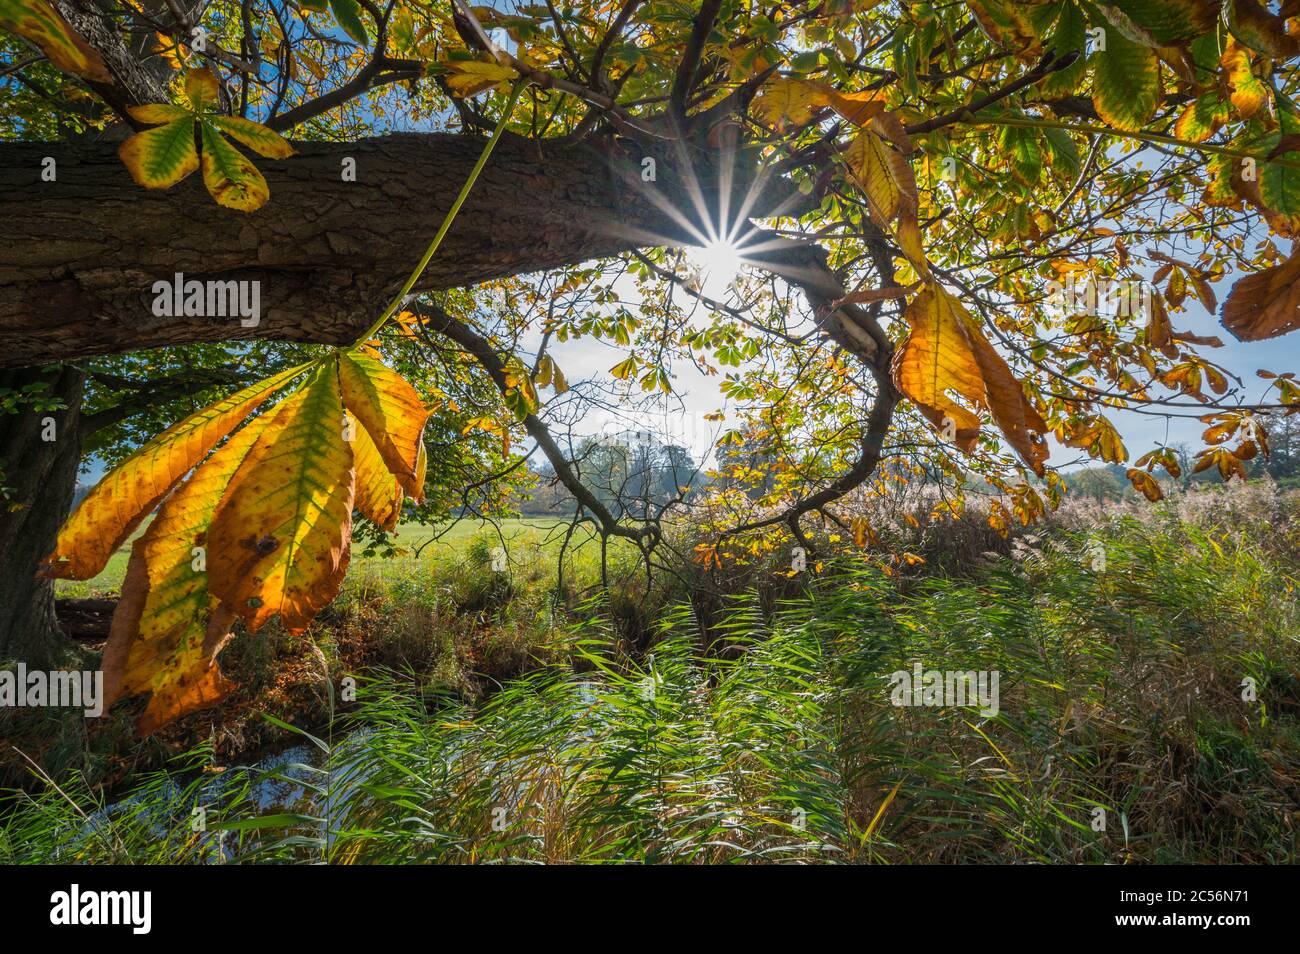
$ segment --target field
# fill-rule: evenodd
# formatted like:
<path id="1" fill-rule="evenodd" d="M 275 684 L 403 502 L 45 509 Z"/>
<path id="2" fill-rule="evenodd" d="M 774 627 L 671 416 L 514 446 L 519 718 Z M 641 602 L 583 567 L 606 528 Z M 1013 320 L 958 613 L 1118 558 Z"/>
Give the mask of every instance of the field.
<path id="1" fill-rule="evenodd" d="M 273 625 L 235 640 L 221 664 L 242 686 L 221 708 L 193 714 L 137 748 L 126 776 L 114 748 L 127 740 L 135 704 L 91 725 L 68 719 L 59 741 L 25 749 L 59 781 L 57 788 L 29 775 L 0 835 L 0 861 L 67 860 L 160 862 L 801 861 L 990 863 L 1295 863 L 1300 778 L 1300 498 L 1261 485 L 1182 496 L 1157 506 L 1083 506 L 990 552 L 974 519 L 943 528 L 923 564 L 904 577 L 850 560 L 800 582 L 754 572 L 709 606 L 701 578 L 679 590 L 646 592 L 627 574 L 596 605 L 558 592 L 539 524 L 516 520 L 503 528 L 521 565 L 506 576 L 486 566 L 488 538 L 473 524 L 431 547 L 404 577 L 371 560 L 306 637 L 289 639 Z M 890 684 L 915 666 L 1000 674 L 994 707 L 898 705 Z M 202 838 L 189 829 L 194 804 L 210 805 L 216 819 Z M 353 701 L 325 689 L 354 673 L 359 692 Z"/>
<path id="2" fill-rule="evenodd" d="M 546 517 L 524 517 L 489 520 L 465 518 L 440 527 L 431 527 L 416 523 L 401 523 L 391 538 L 398 552 L 387 556 L 377 553 L 366 556 L 360 543 L 354 547 L 349 578 L 398 577 L 413 576 L 465 551 L 473 540 L 480 539 L 490 548 L 501 546 L 506 552 L 508 562 L 515 565 L 559 553 L 568 524 L 560 519 Z M 56 583 L 56 595 L 65 599 L 116 595 L 125 575 L 131 544 L 147 527 L 146 523 L 112 556 L 102 573 L 88 581 L 61 580 Z M 571 554 L 582 552 L 589 546 L 598 551 L 598 545 L 590 526 L 584 525 L 575 531 L 570 546 Z"/>

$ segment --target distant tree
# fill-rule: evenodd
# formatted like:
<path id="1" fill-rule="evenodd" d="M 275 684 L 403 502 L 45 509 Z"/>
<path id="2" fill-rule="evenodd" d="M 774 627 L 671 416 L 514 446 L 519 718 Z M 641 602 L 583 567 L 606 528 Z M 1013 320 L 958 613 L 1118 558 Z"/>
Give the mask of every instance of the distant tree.
<path id="1" fill-rule="evenodd" d="M 1261 424 L 1266 433 L 1270 449 L 1270 456 L 1261 460 L 1261 469 L 1276 480 L 1300 476 L 1300 417 L 1289 415 L 1285 416 L 1265 418 Z"/>

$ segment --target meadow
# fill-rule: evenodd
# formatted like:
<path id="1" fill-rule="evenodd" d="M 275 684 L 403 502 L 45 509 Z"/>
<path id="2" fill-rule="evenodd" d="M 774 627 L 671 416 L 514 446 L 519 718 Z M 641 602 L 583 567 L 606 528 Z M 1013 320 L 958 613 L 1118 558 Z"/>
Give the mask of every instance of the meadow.
<path id="1" fill-rule="evenodd" d="M 366 554 L 361 547 L 355 547 L 349 573 L 362 575 L 408 576 L 462 551 L 477 537 L 496 540 L 507 552 L 518 549 L 515 560 L 532 559 L 535 552 L 559 552 L 568 524 L 562 519 L 547 517 L 505 517 L 496 519 L 464 518 L 437 528 L 404 520 L 389 537 L 398 551 L 390 556 L 380 553 Z M 84 598 L 116 595 L 124 577 L 132 543 L 147 529 L 149 521 L 145 521 L 113 555 L 101 573 L 87 581 L 56 580 L 56 595 L 61 598 Z M 576 530 L 570 546 L 576 554 L 596 538 L 588 525 Z"/>
<path id="2" fill-rule="evenodd" d="M 849 560 L 797 584 L 755 572 L 707 613 L 683 591 L 610 595 L 557 608 L 553 575 L 538 567 L 505 586 L 483 567 L 485 537 L 470 535 L 466 550 L 428 576 L 354 584 L 312 642 L 280 644 L 278 654 L 316 661 L 334 677 L 308 679 L 328 717 L 314 725 L 266 687 L 240 704 L 264 706 L 254 720 L 279 738 L 278 756 L 246 761 L 230 757 L 238 723 L 197 713 L 150 767 L 137 749 L 137 771 L 114 788 L 101 784 L 107 761 L 71 759 L 58 779 L 36 777 L 9 801 L 0 846 L 2 861 L 301 862 L 859 862 L 1294 863 L 1300 855 L 1300 501 L 1265 485 L 1189 494 L 1155 506 L 1081 505 L 993 550 L 963 555 L 952 572 L 936 557 L 906 576 Z M 927 669 L 997 671 L 1001 680 L 996 712 L 960 705 L 897 705 L 892 681 L 918 665 Z M 357 671 L 355 700 L 334 692 L 354 627 L 389 647 L 388 662 Z M 654 603 L 646 647 L 629 640 L 628 609 Z M 984 532 L 972 525 L 930 534 L 935 545 L 964 546 Z M 191 830 L 196 805 L 208 812 L 207 831 Z"/>

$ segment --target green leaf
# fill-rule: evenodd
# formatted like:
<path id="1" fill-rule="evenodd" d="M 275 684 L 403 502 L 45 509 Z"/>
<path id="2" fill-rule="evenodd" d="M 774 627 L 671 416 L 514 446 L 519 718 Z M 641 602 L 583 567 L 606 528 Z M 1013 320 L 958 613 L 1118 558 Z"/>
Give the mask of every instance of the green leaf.
<path id="1" fill-rule="evenodd" d="M 360 16 L 360 7 L 356 0 L 329 0 L 329 4 L 342 29 L 354 40 L 363 46 L 368 44 L 368 35 Z"/>
<path id="2" fill-rule="evenodd" d="M 261 207 L 269 198 L 269 188 L 264 178 L 251 161 L 226 141 L 210 123 L 204 121 L 201 125 L 203 177 L 209 192 L 220 205 L 240 211 L 251 212 Z"/>
<path id="3" fill-rule="evenodd" d="M 1117 0 L 1111 3 L 1098 3 L 1098 8 L 1108 21 L 1132 41 L 1151 48 L 1176 45 L 1203 35 L 1215 29 L 1218 21 L 1221 4 L 1218 0 Z M 1108 42 L 1112 32 L 1108 30 Z"/>
<path id="4" fill-rule="evenodd" d="M 1300 214 L 1300 170 L 1274 162 L 1260 163 L 1259 186 L 1260 199 L 1269 209 L 1288 216 Z M 1278 134 L 1273 134 L 1260 144 L 1266 154 L 1276 147 L 1281 138 Z M 1280 157 L 1294 163 L 1300 157 L 1300 152 L 1286 152 Z"/>
<path id="5" fill-rule="evenodd" d="M 1067 3 L 1063 7 L 1054 32 L 1048 44 L 1058 56 L 1077 51 L 1080 55 L 1070 66 L 1051 74 L 1040 82 L 1039 88 L 1045 97 L 1054 98 L 1075 94 L 1082 82 L 1087 68 L 1086 55 L 1086 22 L 1082 11 L 1072 3 Z"/>
<path id="6" fill-rule="evenodd" d="M 1002 144 L 1008 155 L 1014 172 L 1027 185 L 1037 185 L 1041 175 L 1042 157 L 1039 147 L 1037 130 L 1007 126 L 1003 127 Z"/>
<path id="7" fill-rule="evenodd" d="M 136 183 L 147 188 L 166 188 L 180 181 L 199 168 L 199 159 L 194 140 L 195 119 L 188 115 L 160 127 L 143 131 L 126 140 L 119 149 L 119 156 L 128 169 Z"/>
<path id="8" fill-rule="evenodd" d="M 1081 159 L 1076 145 L 1070 134 L 1065 130 L 1054 128 L 1048 128 L 1043 130 L 1053 168 L 1062 171 L 1070 179 L 1077 177 L 1081 168 Z"/>
<path id="9" fill-rule="evenodd" d="M 1227 106 L 1217 91 L 1211 90 L 1198 98 L 1186 107 L 1176 123 L 1174 133 L 1177 138 L 1190 142 L 1201 142 L 1207 139 L 1230 118 Z"/>
<path id="10" fill-rule="evenodd" d="M 1140 131 L 1155 115 L 1161 95 L 1158 55 L 1155 51 L 1130 40 L 1115 28 L 1106 31 L 1106 49 L 1096 51 L 1089 59 L 1093 64 L 1093 105 L 1103 120 L 1118 129 L 1130 132 Z"/>

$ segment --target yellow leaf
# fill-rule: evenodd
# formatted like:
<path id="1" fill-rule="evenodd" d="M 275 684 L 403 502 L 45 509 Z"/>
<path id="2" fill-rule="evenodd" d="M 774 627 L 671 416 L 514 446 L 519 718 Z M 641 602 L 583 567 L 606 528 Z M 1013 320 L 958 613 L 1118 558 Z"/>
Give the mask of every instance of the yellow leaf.
<path id="1" fill-rule="evenodd" d="M 226 141 L 214 127 L 205 122 L 201 124 L 202 166 L 205 185 L 218 204 L 238 211 L 251 212 L 260 208 L 269 200 L 270 192 L 264 177 L 252 162 Z"/>
<path id="2" fill-rule="evenodd" d="M 209 592 L 244 620 L 253 632 L 277 614 L 288 633 L 302 632 L 339 591 L 349 562 L 354 486 L 353 453 L 343 434 L 344 416 L 336 369 L 332 361 L 319 370 L 307 385 L 281 403 L 227 485 L 209 531 L 207 560 Z"/>
<path id="3" fill-rule="evenodd" d="M 495 88 L 516 78 L 519 74 L 514 68 L 496 63 L 473 60 L 459 60 L 443 62 L 449 70 L 446 80 L 448 87 L 460 97 L 469 97 L 489 89 Z"/>
<path id="4" fill-rule="evenodd" d="M 808 123 L 813 117 L 815 110 L 829 105 L 832 90 L 818 83 L 806 80 L 783 77 L 773 77 L 763 88 L 762 92 L 753 100 L 751 107 L 756 117 L 767 126 L 781 128 L 788 124 L 798 126 Z M 852 104 L 846 101 L 846 108 Z"/>
<path id="5" fill-rule="evenodd" d="M 177 717 L 219 702 L 233 687 L 222 675 L 215 662 L 234 617 L 207 593 L 206 532 L 230 478 L 269 421 L 270 414 L 254 418 L 216 450 L 164 503 L 146 532 L 135 543 L 103 658 L 105 706 L 124 696 L 147 692 L 152 696 L 137 726 L 147 733 Z"/>
<path id="6" fill-rule="evenodd" d="M 424 489 L 427 472 L 427 452 L 425 444 L 421 441 L 418 450 L 415 478 L 413 482 L 413 490 L 410 495 L 414 502 L 418 504 L 423 503 L 425 498 Z M 507 456 L 509 452 L 509 434 L 508 429 L 503 436 L 505 447 L 503 451 L 503 456 Z"/>
<path id="7" fill-rule="evenodd" d="M 151 125 L 166 123 L 191 115 L 188 111 L 178 106 L 161 103 L 127 107 L 129 114 L 139 122 Z"/>
<path id="8" fill-rule="evenodd" d="M 209 450 L 260 404 L 304 370 L 301 365 L 250 386 L 187 417 L 133 453 L 92 490 L 60 530 L 54 551 L 46 559 L 45 576 L 85 580 L 98 575 L 114 552 L 161 499 L 206 455 Z"/>
<path id="9" fill-rule="evenodd" d="M 880 92 L 871 90 L 852 93 L 841 93 L 831 89 L 826 95 L 827 103 L 846 120 L 855 125 L 864 126 L 884 111 L 885 104 Z"/>
<path id="10" fill-rule="evenodd" d="M 63 18 L 59 12 L 43 0 L 0 0 L 0 26 L 36 45 L 55 67 L 65 72 L 103 83 L 110 83 L 114 81 L 101 57 Z"/>
<path id="11" fill-rule="evenodd" d="M 638 364 L 636 357 L 629 357 L 610 369 L 610 373 L 616 378 L 620 380 L 624 380 L 637 370 Z"/>
<path id="12" fill-rule="evenodd" d="M 932 284 L 927 284 L 909 305 L 905 313 L 910 329 L 907 337 L 894 358 L 892 371 L 896 385 L 941 432 L 945 432 L 962 451 L 969 453 L 974 450 L 980 426 L 979 418 L 949 397 L 949 390 L 974 402 L 982 398 L 984 385 L 958 316 L 949 304 L 948 296 Z"/>
<path id="13" fill-rule="evenodd" d="M 378 526 L 389 531 L 395 529 L 402 511 L 403 491 L 397 480 L 389 471 L 366 429 L 354 423 L 347 432 L 351 434 L 356 474 L 356 509 Z"/>
<path id="14" fill-rule="evenodd" d="M 886 144 L 882 138 L 870 129 L 863 129 L 844 153 L 844 159 L 855 181 L 863 189 L 874 217 L 880 225 L 886 226 L 904 210 L 914 217 L 917 203 L 917 188 L 913 171 L 907 159 Z"/>
<path id="15" fill-rule="evenodd" d="M 188 71 L 185 76 L 184 85 L 186 97 L 197 114 L 207 111 L 219 104 L 219 84 L 216 76 L 210 69 L 204 67 Z"/>
<path id="16" fill-rule="evenodd" d="M 157 32 L 154 34 L 155 40 L 152 48 L 154 52 L 159 53 L 168 65 L 177 72 L 184 70 L 188 51 L 179 41 L 164 33 Z"/>
<path id="17" fill-rule="evenodd" d="M 541 388 L 548 387 L 551 383 L 553 376 L 554 365 L 550 356 L 546 355 L 539 361 L 536 373 L 534 377 L 534 384 L 536 388 Z"/>
<path id="18" fill-rule="evenodd" d="M 364 353 L 352 352 L 340 355 L 339 376 L 345 405 L 357 418 L 368 432 L 390 472 L 395 476 L 405 492 L 416 500 L 422 499 L 422 488 L 417 481 L 417 460 L 423 441 L 423 430 L 429 414 L 413 387 L 398 374 Z"/>
<path id="19" fill-rule="evenodd" d="M 1126 473 L 1135 489 L 1142 493 L 1149 500 L 1153 502 L 1159 501 L 1163 497 L 1163 493 L 1157 481 L 1146 471 L 1136 468 L 1129 468 Z"/>
<path id="20" fill-rule="evenodd" d="M 210 116 L 211 123 L 239 142 L 266 158 L 283 159 L 294 155 L 294 148 L 280 135 L 262 124 L 236 116 Z"/>
<path id="21" fill-rule="evenodd" d="M 994 42 L 1005 46 L 1025 58 L 1032 59 L 1041 53 L 1041 44 L 1029 18 L 1022 12 L 1022 8 L 1031 6 L 1021 0 L 968 0 L 968 5 L 976 21 L 982 29 Z"/>
<path id="22" fill-rule="evenodd" d="M 894 360 L 893 371 L 896 384 L 940 430 L 949 433 L 959 448 L 968 453 L 973 450 L 979 429 L 979 419 L 948 396 L 949 390 L 990 412 L 1012 448 L 1041 477 L 1048 451 L 1042 436 L 1048 428 L 1003 359 L 986 340 L 972 315 L 937 283 L 928 283 L 904 313 L 911 331 Z"/>
<path id="23" fill-rule="evenodd" d="M 1268 88 L 1261 80 L 1254 76 L 1248 51 L 1234 39 L 1229 39 L 1221 60 L 1221 66 L 1226 76 L 1231 90 L 1230 99 L 1240 116 L 1245 119 L 1254 116 L 1265 103 L 1268 97 Z"/>
<path id="24" fill-rule="evenodd" d="M 552 364 L 552 383 L 556 396 L 561 395 L 565 393 L 570 389 L 566 379 L 558 365 Z"/>

